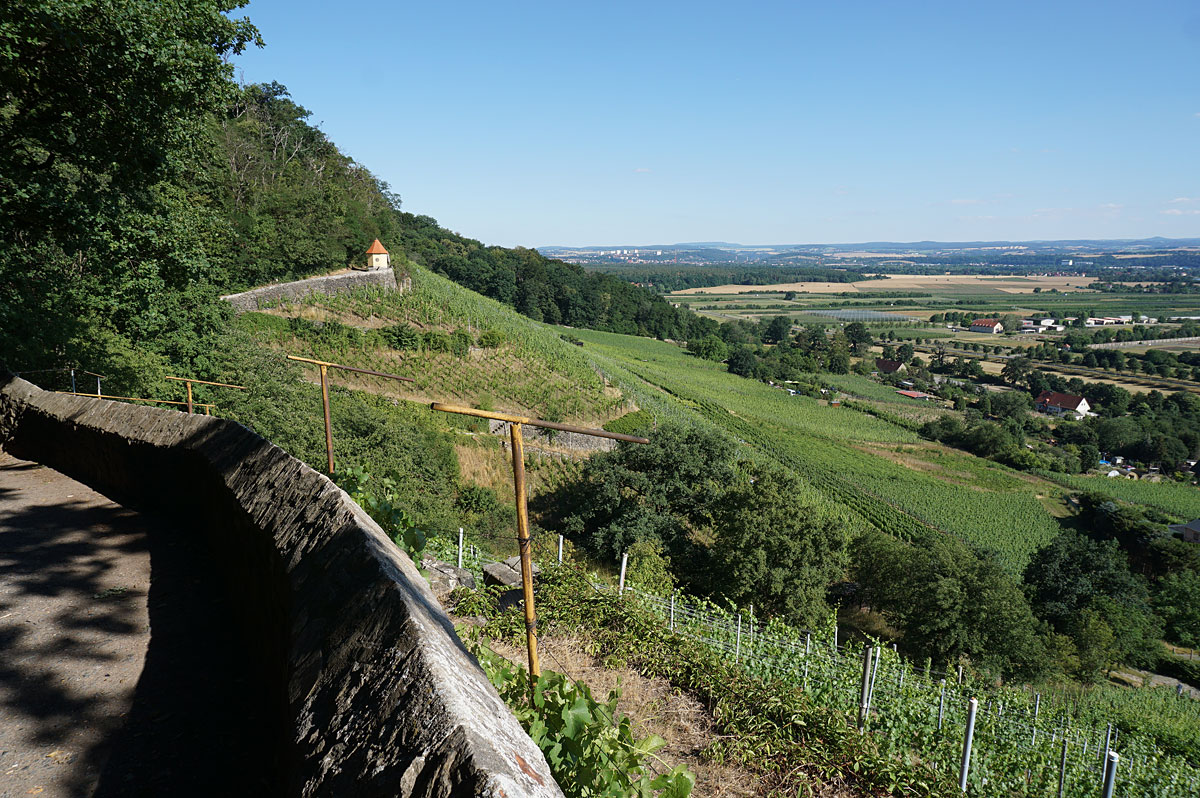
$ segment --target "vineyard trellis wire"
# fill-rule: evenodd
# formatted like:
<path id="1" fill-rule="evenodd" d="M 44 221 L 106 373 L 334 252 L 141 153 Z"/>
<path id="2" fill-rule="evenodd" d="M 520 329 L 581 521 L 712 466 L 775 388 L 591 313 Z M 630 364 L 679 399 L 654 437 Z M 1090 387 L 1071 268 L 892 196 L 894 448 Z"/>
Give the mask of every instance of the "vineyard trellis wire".
<path id="1" fill-rule="evenodd" d="M 876 653 L 869 686 L 867 727 L 883 753 L 908 761 L 916 756 L 950 778 L 958 777 L 969 699 L 979 698 L 968 788 L 973 795 L 1079 795 L 1099 793 L 1109 751 L 1121 754 L 1113 795 L 1123 798 L 1165 798 L 1200 793 L 1200 770 L 1183 756 L 1166 752 L 1144 736 L 1109 723 L 1078 724 L 1067 705 L 1031 691 L 993 686 L 963 671 L 941 671 L 911 666 L 891 647 L 880 646 Z M 733 660 L 749 674 L 799 687 L 815 704 L 846 714 L 848 724 L 857 718 L 863 679 L 863 646 L 838 640 L 836 628 L 797 630 L 773 619 L 765 623 L 750 614 L 680 594 L 660 596 L 627 585 L 622 593 L 654 613 L 671 632 L 707 646 Z M 482 580 L 483 565 L 498 561 L 476 546 L 437 538 L 430 541 L 429 553 L 450 563 L 461 557 L 462 566 Z M 593 587 L 600 592 L 618 589 L 593 578 Z M 1200 724 L 1200 703 L 1187 699 Z"/>

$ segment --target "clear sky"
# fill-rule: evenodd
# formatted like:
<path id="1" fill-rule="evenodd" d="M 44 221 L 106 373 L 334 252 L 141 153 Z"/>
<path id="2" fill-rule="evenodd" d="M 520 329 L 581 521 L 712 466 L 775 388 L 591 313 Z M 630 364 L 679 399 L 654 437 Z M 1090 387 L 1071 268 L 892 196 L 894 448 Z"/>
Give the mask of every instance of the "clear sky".
<path id="1" fill-rule="evenodd" d="M 390 183 L 410 212 L 432 215 L 451 229 L 491 244 L 534 246 L 667 243 L 714 240 L 765 243 L 1200 236 L 1200 3 L 1195 0 L 984 2 L 697 2 L 422 2 L 253 0 L 244 11 L 260 28 L 267 45 L 235 60 L 242 81 L 283 83 L 341 149 Z"/>

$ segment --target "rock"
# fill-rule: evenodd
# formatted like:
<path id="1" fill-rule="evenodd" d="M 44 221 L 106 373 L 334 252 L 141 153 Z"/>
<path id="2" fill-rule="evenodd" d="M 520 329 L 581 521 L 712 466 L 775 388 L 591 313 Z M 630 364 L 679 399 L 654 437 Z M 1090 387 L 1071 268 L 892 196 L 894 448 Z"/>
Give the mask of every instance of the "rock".
<path id="1" fill-rule="evenodd" d="M 473 590 L 478 587 L 474 577 L 468 570 L 459 568 L 452 564 L 431 558 L 425 558 L 422 563 L 428 574 L 428 582 L 435 596 L 440 599 L 459 587 L 465 587 Z"/>
<path id="2" fill-rule="evenodd" d="M 502 562 L 488 564 L 484 566 L 484 585 L 506 586 L 511 587 L 522 585 L 520 560 L 519 556 L 513 556 Z M 533 577 L 536 578 L 540 573 L 540 568 L 535 562 L 532 569 Z"/>

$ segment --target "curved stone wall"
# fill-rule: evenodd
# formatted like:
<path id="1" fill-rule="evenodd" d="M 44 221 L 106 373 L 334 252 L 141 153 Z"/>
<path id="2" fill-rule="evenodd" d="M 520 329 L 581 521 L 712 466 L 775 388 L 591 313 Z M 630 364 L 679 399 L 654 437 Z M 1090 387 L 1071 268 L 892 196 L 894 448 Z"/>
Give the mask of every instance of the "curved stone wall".
<path id="1" fill-rule="evenodd" d="M 285 283 L 256 288 L 245 292 L 223 296 L 224 300 L 230 303 L 238 313 L 259 310 L 264 304 L 271 305 L 284 301 L 302 300 L 313 293 L 331 295 L 362 287 L 378 287 L 387 290 L 411 291 L 411 278 L 406 276 L 398 283 L 394 270 L 389 267 L 360 270 L 351 270 L 338 274 L 321 276 Z"/>
<path id="2" fill-rule="evenodd" d="M 449 620 L 408 557 L 391 543 L 373 521 L 328 479 L 233 421 L 48 392 L 10 375 L 0 375 L 0 445 L 16 457 L 43 463 L 133 508 L 165 511 L 208 540 L 221 556 L 224 581 L 243 615 L 229 622 L 243 625 L 251 644 L 246 663 L 273 695 L 282 740 L 266 741 L 264 754 L 281 757 L 293 796 L 492 796 L 499 798 L 562 796 L 544 760 L 456 636 Z"/>

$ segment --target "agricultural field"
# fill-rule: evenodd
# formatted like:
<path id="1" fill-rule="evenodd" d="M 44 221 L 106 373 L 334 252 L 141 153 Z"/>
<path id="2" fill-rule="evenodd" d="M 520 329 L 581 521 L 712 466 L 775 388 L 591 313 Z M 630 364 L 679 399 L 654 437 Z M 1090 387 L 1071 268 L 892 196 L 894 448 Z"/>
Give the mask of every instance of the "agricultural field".
<path id="1" fill-rule="evenodd" d="M 1032 293 L 1035 287 L 1045 291 L 1052 289 L 1075 292 L 1088 291 L 1086 286 L 1095 281 L 1095 277 L 1081 276 L 999 276 L 976 275 L 886 275 L 885 279 L 861 281 L 852 283 L 806 282 L 784 283 L 765 286 L 749 286 L 729 285 L 695 288 L 677 292 L 680 296 L 692 294 L 733 294 L 769 291 L 790 291 L 816 293 L 903 291 L 937 292 L 943 294 L 1019 294 Z"/>
<path id="2" fill-rule="evenodd" d="M 933 528 L 995 552 L 1014 571 L 1022 567 L 1031 552 L 1051 539 L 1058 532 L 1058 523 L 1042 502 L 1049 494 L 1060 495 L 1062 490 L 1042 481 L 1003 476 L 1012 473 L 1000 466 L 963 467 L 975 458 L 945 448 L 940 458 L 960 468 L 931 469 L 892 457 L 885 450 L 897 447 L 943 449 L 926 443 L 910 430 L 847 406 L 833 406 L 805 396 L 793 396 L 759 382 L 728 374 L 722 365 L 694 358 L 673 344 L 591 331 L 575 331 L 598 367 L 608 373 L 624 373 L 639 381 L 644 392 L 659 392 L 660 398 L 696 415 L 733 436 L 756 454 L 782 462 L 804 477 L 822 497 L 852 511 L 859 519 L 903 538 Z M 838 377 L 850 393 L 857 384 L 866 394 L 880 387 L 862 377 Z"/>

